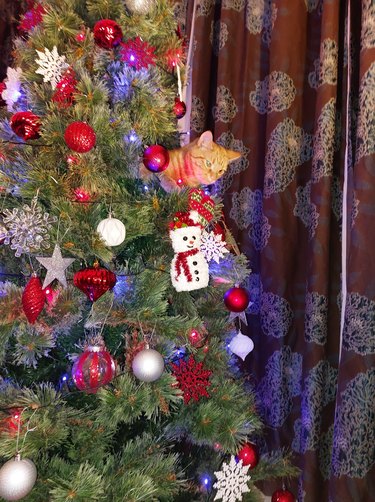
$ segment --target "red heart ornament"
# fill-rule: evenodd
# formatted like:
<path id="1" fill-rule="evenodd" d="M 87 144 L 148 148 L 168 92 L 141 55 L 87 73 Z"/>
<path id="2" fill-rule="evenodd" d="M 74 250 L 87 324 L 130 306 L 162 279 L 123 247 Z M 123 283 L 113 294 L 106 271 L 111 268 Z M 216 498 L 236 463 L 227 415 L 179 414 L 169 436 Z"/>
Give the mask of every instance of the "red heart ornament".
<path id="1" fill-rule="evenodd" d="M 90 301 L 94 302 L 99 298 L 107 291 L 115 286 L 116 282 L 116 274 L 105 268 L 99 267 L 99 263 L 96 262 L 93 266 L 81 270 L 75 273 L 73 279 L 74 285 L 87 295 Z"/>
<path id="2" fill-rule="evenodd" d="M 215 202 L 209 195 L 205 194 L 204 190 L 198 189 L 191 189 L 189 192 L 188 201 L 189 209 L 197 211 L 200 217 L 200 222 L 204 227 L 212 220 L 214 213 Z"/>

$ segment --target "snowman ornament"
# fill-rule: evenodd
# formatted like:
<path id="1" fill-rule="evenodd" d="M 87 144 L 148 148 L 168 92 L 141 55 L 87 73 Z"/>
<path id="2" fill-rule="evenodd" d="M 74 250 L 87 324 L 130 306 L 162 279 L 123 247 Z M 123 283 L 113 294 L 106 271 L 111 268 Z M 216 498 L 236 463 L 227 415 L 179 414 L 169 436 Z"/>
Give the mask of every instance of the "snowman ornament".
<path id="1" fill-rule="evenodd" d="M 209 271 L 208 264 L 204 256 L 200 250 L 201 240 L 202 226 L 192 218 L 192 212 L 188 213 L 176 213 L 173 222 L 170 223 L 170 230 L 169 235 L 172 242 L 172 246 L 175 254 L 171 264 L 171 280 L 174 287 L 178 292 L 195 290 L 207 287 L 209 282 Z"/>

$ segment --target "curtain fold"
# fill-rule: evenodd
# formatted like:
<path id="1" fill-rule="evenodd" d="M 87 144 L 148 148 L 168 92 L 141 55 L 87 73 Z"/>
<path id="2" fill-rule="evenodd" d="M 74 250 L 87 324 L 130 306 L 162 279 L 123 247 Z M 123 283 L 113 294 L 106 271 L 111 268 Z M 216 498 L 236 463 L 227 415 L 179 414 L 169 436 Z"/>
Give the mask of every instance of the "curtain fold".
<path id="1" fill-rule="evenodd" d="M 186 33 L 195 7 L 194 37 L 190 41 L 193 52 L 189 80 L 191 96 L 190 139 L 207 129 L 213 130 L 216 142 L 242 152 L 242 158 L 231 165 L 227 173 L 210 191 L 224 195 L 227 222 L 242 250 L 249 258 L 253 271 L 248 283 L 253 303 L 248 310 L 248 333 L 256 343 L 245 364 L 257 391 L 258 405 L 267 426 L 264 448 L 291 447 L 302 473 L 297 485 L 293 486 L 299 501 L 356 502 L 374 500 L 375 390 L 375 261 L 374 257 L 375 169 L 375 5 L 372 1 L 306 0 L 198 0 L 179 5 L 180 18 L 186 20 Z M 270 493 L 276 485 L 263 487 Z"/>

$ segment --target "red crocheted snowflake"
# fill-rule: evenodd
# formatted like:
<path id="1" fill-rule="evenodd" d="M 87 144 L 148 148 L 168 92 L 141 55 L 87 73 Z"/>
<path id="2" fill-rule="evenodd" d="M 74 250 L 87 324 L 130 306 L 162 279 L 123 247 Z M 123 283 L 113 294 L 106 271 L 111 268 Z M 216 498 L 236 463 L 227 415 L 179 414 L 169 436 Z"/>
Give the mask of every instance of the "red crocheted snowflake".
<path id="1" fill-rule="evenodd" d="M 202 396 L 209 397 L 207 389 L 211 384 L 209 378 L 212 372 L 203 368 L 203 363 L 201 362 L 197 363 L 191 355 L 187 362 L 181 359 L 178 364 L 172 363 L 173 373 L 177 380 L 179 387 L 183 392 L 185 405 L 189 403 L 191 399 L 198 401 Z"/>
<path id="2" fill-rule="evenodd" d="M 139 70 L 142 68 L 148 68 L 149 65 L 155 65 L 155 59 L 156 57 L 154 53 L 155 48 L 144 41 L 139 37 L 135 37 L 137 38 L 127 40 L 126 42 L 121 43 L 121 59 L 128 64 Z"/>

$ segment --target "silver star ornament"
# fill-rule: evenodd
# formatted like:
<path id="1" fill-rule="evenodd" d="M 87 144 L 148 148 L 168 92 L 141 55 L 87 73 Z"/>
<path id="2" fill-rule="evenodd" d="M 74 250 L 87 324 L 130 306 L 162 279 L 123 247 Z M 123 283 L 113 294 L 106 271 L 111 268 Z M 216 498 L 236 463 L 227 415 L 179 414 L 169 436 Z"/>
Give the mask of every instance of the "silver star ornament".
<path id="1" fill-rule="evenodd" d="M 55 278 L 65 287 L 67 287 L 67 283 L 65 275 L 65 271 L 75 260 L 72 258 L 63 258 L 61 252 L 60 248 L 58 244 L 56 244 L 53 253 L 51 257 L 36 257 L 37 260 L 47 269 L 47 273 L 43 285 L 43 289 L 51 283 Z"/>

